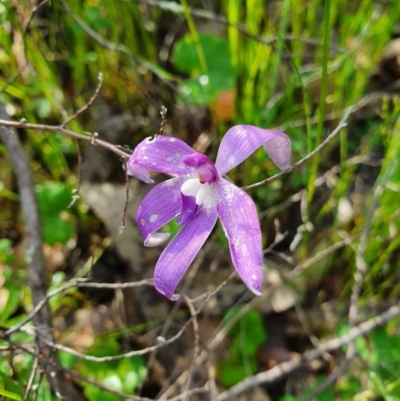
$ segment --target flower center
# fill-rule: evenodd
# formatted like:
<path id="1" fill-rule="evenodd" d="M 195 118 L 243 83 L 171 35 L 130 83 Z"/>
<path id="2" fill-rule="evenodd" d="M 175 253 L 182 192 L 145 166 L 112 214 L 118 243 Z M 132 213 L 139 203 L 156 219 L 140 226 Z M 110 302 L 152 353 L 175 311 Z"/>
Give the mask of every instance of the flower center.
<path id="1" fill-rule="evenodd" d="M 216 187 L 215 183 L 210 183 L 204 182 L 201 178 L 199 174 L 198 178 L 191 178 L 184 182 L 181 188 L 181 193 L 186 196 L 190 196 L 195 197 L 196 201 L 196 205 L 200 206 L 204 204 L 207 207 L 214 207 L 216 203 Z"/>
<path id="2" fill-rule="evenodd" d="M 198 179 L 201 184 L 204 184 L 206 181 L 202 179 L 203 178 L 199 175 L 201 174 L 197 174 Z"/>

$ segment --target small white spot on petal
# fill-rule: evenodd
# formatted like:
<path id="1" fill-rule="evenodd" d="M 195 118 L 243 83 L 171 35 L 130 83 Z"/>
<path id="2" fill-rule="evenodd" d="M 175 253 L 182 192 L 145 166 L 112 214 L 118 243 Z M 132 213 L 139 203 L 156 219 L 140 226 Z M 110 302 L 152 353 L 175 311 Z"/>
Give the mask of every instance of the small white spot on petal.
<path id="1" fill-rule="evenodd" d="M 172 159 L 173 158 L 169 157 L 168 156 L 167 161 L 172 161 Z"/>
<path id="2" fill-rule="evenodd" d="M 237 239 L 232 239 L 232 241 L 233 245 L 237 247 L 239 245 L 240 241 Z"/>
<path id="3" fill-rule="evenodd" d="M 181 155 L 178 151 L 175 155 L 178 159 Z"/>
<path id="4" fill-rule="evenodd" d="M 175 138 L 171 138 L 170 137 L 169 142 L 174 142 L 175 140 Z"/>
<path id="5" fill-rule="evenodd" d="M 228 159 L 227 164 L 230 166 L 236 165 L 236 159 L 235 157 L 231 155 Z"/>
<path id="6" fill-rule="evenodd" d="M 163 183 L 162 184 L 163 187 L 171 187 L 175 186 L 175 181 L 173 180 L 169 180 L 167 181 L 166 181 Z"/>
<path id="7" fill-rule="evenodd" d="M 156 165 L 156 162 L 152 162 L 152 165 Z"/>
<path id="8" fill-rule="evenodd" d="M 253 274 L 252 276 L 251 274 L 251 278 L 254 280 L 257 280 L 258 276 L 257 278 L 257 275 Z"/>
<path id="9" fill-rule="evenodd" d="M 145 219 L 141 219 L 141 224 L 144 225 L 146 224 L 146 220 Z"/>
<path id="10" fill-rule="evenodd" d="M 178 168 L 181 169 L 185 169 L 185 165 L 181 163 L 181 164 L 178 165 Z"/>
<path id="11" fill-rule="evenodd" d="M 148 159 L 148 156 L 143 156 L 143 159 L 146 160 Z"/>
<path id="12" fill-rule="evenodd" d="M 150 222 L 154 222 L 157 218 L 159 216 L 154 214 L 150 216 Z"/>

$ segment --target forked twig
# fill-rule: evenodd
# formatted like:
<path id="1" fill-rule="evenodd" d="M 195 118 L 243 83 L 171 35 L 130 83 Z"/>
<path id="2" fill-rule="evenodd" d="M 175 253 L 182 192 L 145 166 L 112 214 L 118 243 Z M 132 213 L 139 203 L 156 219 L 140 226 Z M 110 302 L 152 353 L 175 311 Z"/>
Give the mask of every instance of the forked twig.
<path id="1" fill-rule="evenodd" d="M 77 118 L 80 114 L 84 112 L 93 104 L 100 92 L 102 86 L 103 80 L 103 74 L 100 72 L 98 75 L 98 79 L 99 81 L 97 86 L 94 92 L 88 101 L 79 109 L 64 121 L 60 126 L 64 128 L 72 121 Z"/>

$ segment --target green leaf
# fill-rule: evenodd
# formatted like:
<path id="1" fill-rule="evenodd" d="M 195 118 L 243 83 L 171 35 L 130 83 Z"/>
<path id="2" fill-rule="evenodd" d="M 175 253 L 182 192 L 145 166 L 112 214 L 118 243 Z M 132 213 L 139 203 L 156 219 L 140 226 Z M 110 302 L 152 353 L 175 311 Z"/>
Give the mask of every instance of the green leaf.
<path id="1" fill-rule="evenodd" d="M 232 327 L 229 332 L 232 339 L 232 344 L 228 354 L 222 361 L 219 367 L 219 377 L 225 387 L 230 387 L 257 371 L 257 363 L 255 359 L 256 350 L 265 342 L 267 337 L 260 314 L 256 311 L 250 310 L 245 313 Z M 236 318 L 241 309 L 240 307 L 234 307 L 229 310 L 225 317 L 225 322 Z"/>
<path id="2" fill-rule="evenodd" d="M 5 397 L 9 399 L 20 401 L 23 398 L 17 394 L 13 393 L 12 392 L 1 389 L 0 390 L 0 395 Z"/>
<path id="3" fill-rule="evenodd" d="M 39 209 L 42 214 L 53 215 L 58 215 L 61 211 L 66 210 L 71 201 L 72 197 L 72 193 L 71 189 L 62 183 L 49 181 L 42 185 L 36 185 L 36 191 L 37 195 L 39 204 Z"/>
<path id="4" fill-rule="evenodd" d="M 231 64 L 229 45 L 227 41 L 210 34 L 204 34 L 199 36 L 199 41 L 203 51 L 207 66 L 207 73 L 203 72 L 198 57 L 197 49 L 191 35 L 187 35 L 177 42 L 174 48 L 174 58 L 176 66 L 180 71 L 190 75 L 191 79 L 185 80 L 180 83 L 179 88 L 180 97 L 181 101 L 197 105 L 208 105 L 217 100 L 219 94 L 224 91 L 235 87 L 236 83 L 237 71 Z"/>
<path id="5" fill-rule="evenodd" d="M 207 63 L 208 73 L 213 73 L 218 72 L 221 74 L 232 76 L 236 76 L 236 70 L 232 67 L 228 40 L 226 40 L 210 34 L 201 34 L 199 37 L 200 46 L 201 46 Z M 195 43 L 190 34 L 187 34 L 175 44 L 173 51 L 173 57 L 177 68 L 182 72 L 196 76 L 200 75 L 202 71 Z"/>
<path id="6" fill-rule="evenodd" d="M 229 75 L 218 71 L 216 72 L 211 72 L 207 75 L 202 75 L 198 78 L 185 80 L 179 84 L 179 94 L 182 101 L 197 105 L 208 105 L 216 101 L 220 93 L 235 86 L 235 77 Z"/>
<path id="7" fill-rule="evenodd" d="M 133 357 L 120 360 L 109 361 L 101 363 L 84 360 L 81 369 L 81 373 L 93 377 L 97 380 L 116 390 L 131 394 L 142 382 L 146 375 L 146 366 L 143 357 Z M 107 342 L 102 339 L 96 342 L 92 349 L 88 351 L 88 355 L 99 357 L 118 355 L 122 352 L 116 339 L 107 338 Z M 109 400 L 102 397 L 103 392 L 99 393 L 97 389 L 90 386 L 85 386 L 85 394 L 89 400 Z M 110 401 L 120 399 L 113 396 Z"/>
<path id="8" fill-rule="evenodd" d="M 316 401 L 334 401 L 334 395 L 332 387 L 328 387 L 323 390 L 317 397 L 313 398 Z M 314 389 L 324 382 L 326 379 L 326 377 L 317 377 L 315 386 L 311 389 L 305 390 L 302 395 L 301 399 L 306 398 L 312 393 Z"/>
<path id="9" fill-rule="evenodd" d="M 74 226 L 68 221 L 63 220 L 57 217 L 47 216 L 42 218 L 43 232 L 43 236 L 44 242 L 50 245 L 53 245 L 57 243 L 66 244 L 71 237 L 75 232 Z"/>
<path id="10" fill-rule="evenodd" d="M 30 102 L 30 106 L 37 114 L 40 118 L 46 118 L 50 116 L 52 110 L 52 106 L 51 103 L 48 99 L 44 97 L 39 97 L 41 98 L 34 99 Z"/>
<path id="11" fill-rule="evenodd" d="M 0 382 L 2 385 L 2 387 L 6 387 L 8 390 L 3 389 L 0 391 L 4 392 L 0 394 L 6 397 L 8 397 L 8 399 L 21 400 L 21 396 L 17 393 L 20 391 L 20 387 L 7 375 L 1 370 L 0 371 Z M 7 367 L 5 367 L 5 369 L 10 369 Z"/>
<path id="12" fill-rule="evenodd" d="M 266 341 L 267 336 L 264 327 L 260 314 L 254 310 L 250 310 L 245 313 L 240 319 L 240 320 L 233 325 L 229 332 L 230 336 L 238 336 L 249 341 L 253 342 L 255 344 L 250 345 L 248 349 L 253 352 L 254 348 L 258 349 L 257 348 Z M 241 307 L 233 307 L 227 313 L 224 320 L 228 321 L 234 318 L 241 311 Z"/>
<path id="13" fill-rule="evenodd" d="M 384 368 L 379 370 L 383 378 L 393 376 L 397 376 L 400 369 L 400 335 L 388 335 L 386 327 L 380 327 L 371 332 L 370 336 L 377 359 L 378 366 Z M 382 371 L 386 369 L 386 372 Z"/>
<path id="14" fill-rule="evenodd" d="M 0 253 L 6 252 L 12 247 L 12 243 L 11 240 L 7 239 L 1 239 L 0 242 Z"/>
<path id="15" fill-rule="evenodd" d="M 72 369 L 76 364 L 78 360 L 79 359 L 75 356 L 69 353 L 61 351 L 60 350 L 58 354 L 60 361 L 61 365 L 66 369 Z"/>
<path id="16" fill-rule="evenodd" d="M 6 326 L 7 324 L 8 319 L 17 309 L 20 303 L 22 294 L 20 286 L 12 285 L 12 284 L 7 288 L 8 292 L 8 296 L 7 301 L 4 307 L 0 312 L 0 324 Z"/>
<path id="17" fill-rule="evenodd" d="M 234 364 L 230 361 L 226 360 L 222 365 L 219 377 L 222 383 L 226 387 L 231 387 L 235 385 L 247 377 L 256 373 L 257 369 L 257 365 L 254 360 L 250 360 L 245 365 L 241 363 Z"/>
<path id="18" fill-rule="evenodd" d="M 75 232 L 75 228 L 70 222 L 60 218 L 60 213 L 66 210 L 71 201 L 72 197 L 71 189 L 62 183 L 58 182 L 48 182 L 42 185 L 38 185 L 36 189 L 43 228 L 44 242 L 50 245 L 57 243 L 65 244 Z"/>

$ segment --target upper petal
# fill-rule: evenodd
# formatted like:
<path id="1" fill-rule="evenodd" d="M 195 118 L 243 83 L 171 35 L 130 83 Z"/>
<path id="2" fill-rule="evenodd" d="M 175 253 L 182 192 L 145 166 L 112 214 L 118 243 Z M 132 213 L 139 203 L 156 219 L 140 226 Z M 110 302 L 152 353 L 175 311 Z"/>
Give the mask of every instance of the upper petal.
<path id="1" fill-rule="evenodd" d="M 238 165 L 242 162 L 263 144 L 273 162 L 282 170 L 285 170 L 291 166 L 291 143 L 287 135 L 278 131 L 268 130 L 249 125 L 238 125 L 229 129 L 223 138 L 220 145 L 215 166 L 221 176 L 226 174 L 230 170 Z"/>
<path id="2" fill-rule="evenodd" d="M 250 290 L 257 295 L 261 295 L 260 290 L 263 275 L 262 268 L 263 257 L 260 226 L 255 205 L 250 196 L 240 189 L 224 179 L 220 179 L 217 183 L 217 209 L 225 234 L 228 238 L 231 255 L 233 263 L 239 275 Z"/>
<path id="3" fill-rule="evenodd" d="M 199 206 L 197 214 L 186 223 L 165 249 L 158 260 L 155 270 L 154 277 L 154 284 L 156 289 L 161 293 L 171 299 L 173 299 L 174 291 L 191 263 L 211 232 L 217 220 L 217 212 L 216 208 L 209 208 L 203 206 Z"/>
<path id="4" fill-rule="evenodd" d="M 144 182 L 150 184 L 154 183 L 154 181 L 150 176 L 149 170 L 141 166 L 133 161 L 132 156 L 128 159 L 127 167 L 129 176 L 130 175 L 132 175 Z"/>
<path id="5" fill-rule="evenodd" d="M 143 174 L 143 170 L 147 170 L 160 172 L 172 175 L 188 175 L 195 176 L 196 172 L 190 167 L 186 165 L 183 161 L 186 157 L 196 153 L 193 149 L 184 142 L 176 138 L 164 136 L 157 136 L 153 138 L 150 137 L 143 140 L 135 149 L 133 153 L 128 160 L 127 168 L 130 173 L 145 182 L 149 182 L 150 177 Z"/>
<path id="6" fill-rule="evenodd" d="M 179 214 L 182 209 L 182 202 L 181 187 L 183 183 L 187 178 L 185 177 L 176 177 L 157 185 L 146 195 L 138 209 L 137 216 L 137 223 L 144 239 L 145 246 L 156 246 L 164 242 L 171 235 L 168 233 L 156 233 L 156 231 Z"/>

